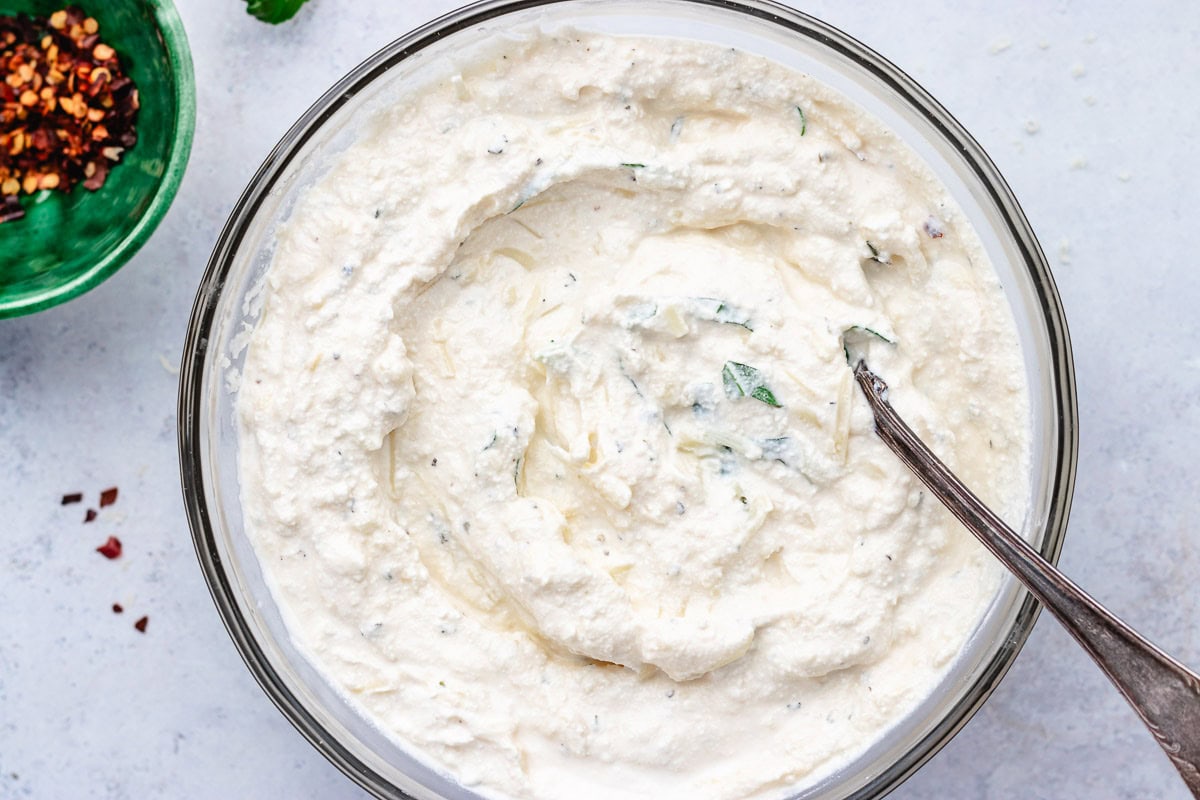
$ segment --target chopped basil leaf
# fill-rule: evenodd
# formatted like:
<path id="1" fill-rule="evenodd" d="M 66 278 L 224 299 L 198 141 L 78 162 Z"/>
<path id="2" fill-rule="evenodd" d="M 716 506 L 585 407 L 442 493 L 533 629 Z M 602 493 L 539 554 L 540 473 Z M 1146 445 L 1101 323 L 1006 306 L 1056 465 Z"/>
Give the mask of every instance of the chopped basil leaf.
<path id="1" fill-rule="evenodd" d="M 735 308 L 724 304 L 720 304 L 715 313 L 715 320 L 724 324 L 732 324 L 740 326 L 749 331 L 754 330 L 747 315 Z"/>
<path id="2" fill-rule="evenodd" d="M 871 335 L 889 344 L 896 344 L 895 340 L 888 337 L 869 327 L 856 325 L 852 325 L 843 332 L 861 331 Z"/>
<path id="3" fill-rule="evenodd" d="M 726 395 L 731 399 L 748 396 L 773 407 L 781 407 L 771 390 L 765 386 L 760 371 L 754 367 L 737 362 L 727 361 L 722 371 L 722 379 Z"/>
<path id="4" fill-rule="evenodd" d="M 866 337 L 872 336 L 895 347 L 896 341 L 869 327 L 857 325 L 852 325 L 843 330 L 841 337 L 843 349 L 847 363 L 853 365 L 858 359 L 853 358 L 850 353 L 852 346 L 858 353 L 864 349 Z"/>
<path id="5" fill-rule="evenodd" d="M 629 307 L 626 312 L 626 326 L 629 327 L 641 325 L 646 323 L 658 314 L 658 304 L 654 302 L 641 302 Z"/>
<path id="6" fill-rule="evenodd" d="M 772 392 L 764 386 L 760 386 L 753 389 L 750 396 L 764 403 L 777 408 L 781 407 Z"/>
<path id="7" fill-rule="evenodd" d="M 247 0 L 247 12 L 258 19 L 270 23 L 276 24 L 286 21 L 295 15 L 306 0 Z"/>
<path id="8" fill-rule="evenodd" d="M 801 130 L 800 135 L 804 136 L 806 132 L 806 117 L 801 107 L 797 105 L 795 108 L 799 116 L 800 121 L 801 125 Z"/>
<path id="9" fill-rule="evenodd" d="M 702 319 L 714 321 L 725 324 L 737 325 L 753 332 L 753 328 L 748 314 L 737 307 L 715 298 L 700 297 L 693 300 L 693 304 L 696 310 L 696 314 Z"/>
<path id="10" fill-rule="evenodd" d="M 744 386 L 759 379 L 760 375 L 758 369 L 736 362 L 725 362 L 722 372 L 722 379 L 726 395 L 731 398 L 742 397 L 747 394 Z"/>
<path id="11" fill-rule="evenodd" d="M 641 163 L 621 163 L 620 166 L 633 169 L 645 168 L 645 164 Z"/>

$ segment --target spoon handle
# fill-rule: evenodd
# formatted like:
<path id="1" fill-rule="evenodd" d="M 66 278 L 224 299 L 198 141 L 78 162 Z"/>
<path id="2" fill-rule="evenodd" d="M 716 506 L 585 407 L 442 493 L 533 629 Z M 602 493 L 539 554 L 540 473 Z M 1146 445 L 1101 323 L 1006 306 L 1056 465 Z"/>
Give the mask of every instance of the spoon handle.
<path id="1" fill-rule="evenodd" d="M 1046 606 L 1092 657 L 1149 728 L 1182 777 L 1194 797 L 1200 798 L 1200 676 L 1162 651 L 1098 603 L 1002 522 L 932 453 L 887 402 L 887 385 L 860 360 L 853 372 L 872 409 L 878 435 L 952 513 Z"/>

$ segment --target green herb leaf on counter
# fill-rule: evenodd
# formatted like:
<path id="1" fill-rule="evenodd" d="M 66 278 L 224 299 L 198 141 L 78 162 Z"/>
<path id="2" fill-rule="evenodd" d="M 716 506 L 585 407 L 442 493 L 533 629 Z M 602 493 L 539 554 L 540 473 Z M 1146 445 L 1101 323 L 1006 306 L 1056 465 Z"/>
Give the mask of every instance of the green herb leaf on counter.
<path id="1" fill-rule="evenodd" d="M 276 24 L 290 20 L 308 0 L 247 0 L 247 12 L 261 21 Z"/>
<path id="2" fill-rule="evenodd" d="M 761 372 L 752 366 L 727 360 L 722 371 L 722 379 L 726 395 L 732 399 L 748 396 L 775 408 L 783 407 L 777 401 L 772 391 L 764 384 Z"/>
<path id="3" fill-rule="evenodd" d="M 799 116 L 801 127 L 800 135 L 803 136 L 806 134 L 806 129 L 807 125 L 806 121 L 806 117 L 801 107 L 796 105 L 796 110 Z"/>
<path id="4" fill-rule="evenodd" d="M 646 165 L 642 163 L 621 163 L 619 166 L 632 169 L 638 169 L 645 168 Z"/>

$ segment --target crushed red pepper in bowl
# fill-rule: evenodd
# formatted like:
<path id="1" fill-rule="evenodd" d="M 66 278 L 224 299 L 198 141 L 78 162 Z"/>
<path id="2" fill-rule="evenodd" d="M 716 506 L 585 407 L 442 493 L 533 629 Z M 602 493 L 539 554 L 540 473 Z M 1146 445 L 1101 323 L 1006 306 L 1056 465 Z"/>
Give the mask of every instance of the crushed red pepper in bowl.
<path id="1" fill-rule="evenodd" d="M 77 183 L 94 192 L 102 187 L 111 169 L 137 140 L 136 123 L 139 106 L 138 90 L 124 71 L 115 49 L 101 41 L 98 22 L 76 7 L 69 7 L 42 18 L 23 16 L 0 16 L 0 152 L 0 223 L 25 216 L 18 197 L 49 188 L 69 193 Z"/>

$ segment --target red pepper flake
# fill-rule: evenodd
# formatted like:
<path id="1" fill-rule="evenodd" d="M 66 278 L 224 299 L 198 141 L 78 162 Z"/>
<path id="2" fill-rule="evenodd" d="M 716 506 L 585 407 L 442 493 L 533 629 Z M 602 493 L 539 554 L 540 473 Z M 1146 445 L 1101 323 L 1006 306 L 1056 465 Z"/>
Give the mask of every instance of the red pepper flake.
<path id="1" fill-rule="evenodd" d="M 115 503 L 118 495 L 118 491 L 117 487 L 112 487 L 102 491 L 100 495 L 100 507 L 103 508 Z"/>
<path id="2" fill-rule="evenodd" d="M 87 509 L 85 514 L 84 523 L 89 523 L 95 520 L 97 516 L 97 511 L 92 508 Z"/>
<path id="3" fill-rule="evenodd" d="M 110 560 L 118 558 L 122 552 L 122 546 L 120 540 L 115 537 L 110 536 L 104 544 L 95 549 Z"/>
<path id="4" fill-rule="evenodd" d="M 43 18 L 0 15 L 0 223 L 25 216 L 19 197 L 44 190 L 70 191 L 78 183 L 91 192 L 99 189 L 123 154 L 137 143 L 136 123 L 140 104 L 137 90 L 113 47 L 99 41 L 99 22 L 72 5 Z"/>
<path id="5" fill-rule="evenodd" d="M 83 497 L 82 493 L 72 493 L 70 494 L 66 494 L 62 496 L 61 504 L 66 505 L 78 503 L 82 501 Z"/>
<path id="6" fill-rule="evenodd" d="M 134 626 L 139 632 L 144 633 L 146 630 L 148 623 L 148 616 L 143 616 L 137 620 L 134 624 Z"/>
<path id="7" fill-rule="evenodd" d="M 117 614 L 121 614 L 124 610 L 122 605 L 118 603 L 112 603 L 112 609 L 113 613 Z"/>

